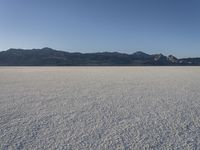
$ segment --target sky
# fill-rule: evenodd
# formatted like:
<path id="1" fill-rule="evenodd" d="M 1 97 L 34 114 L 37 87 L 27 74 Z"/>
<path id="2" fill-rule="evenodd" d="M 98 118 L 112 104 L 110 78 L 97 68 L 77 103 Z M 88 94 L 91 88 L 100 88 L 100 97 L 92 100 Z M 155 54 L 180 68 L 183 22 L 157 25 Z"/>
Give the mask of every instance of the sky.
<path id="1" fill-rule="evenodd" d="M 60 50 L 63 50 L 73 52 L 91 52 L 116 51 L 126 53 L 132 53 L 136 51 L 141 51 L 152 54 L 155 53 L 162 53 L 166 55 L 172 54 L 178 57 L 195 57 L 200 56 L 200 0 L 0 0 L 0 51 L 6 50 L 10 48 L 23 48 L 27 49 L 49 47 Z"/>

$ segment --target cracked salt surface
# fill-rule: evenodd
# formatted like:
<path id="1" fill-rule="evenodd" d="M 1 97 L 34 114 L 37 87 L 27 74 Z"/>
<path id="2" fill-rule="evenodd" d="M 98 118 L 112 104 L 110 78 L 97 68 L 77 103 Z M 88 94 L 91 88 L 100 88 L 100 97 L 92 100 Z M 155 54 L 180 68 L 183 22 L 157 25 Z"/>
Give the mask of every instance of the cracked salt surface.
<path id="1" fill-rule="evenodd" d="M 0 67 L 0 149 L 4 150 L 11 149 L 75 149 L 92 149 L 96 150 L 111 149 L 181 149 L 200 149 L 200 67 Z"/>

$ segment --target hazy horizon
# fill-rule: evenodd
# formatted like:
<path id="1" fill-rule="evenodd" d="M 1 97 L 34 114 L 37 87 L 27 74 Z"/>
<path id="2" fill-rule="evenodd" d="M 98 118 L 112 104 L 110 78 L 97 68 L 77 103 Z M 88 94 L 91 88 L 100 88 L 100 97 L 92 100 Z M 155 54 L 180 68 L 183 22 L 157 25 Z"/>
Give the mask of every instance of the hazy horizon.
<path id="1" fill-rule="evenodd" d="M 174 56 L 179 59 L 184 58 L 199 58 L 200 56 L 192 57 L 188 56 L 184 57 L 179 57 L 173 54 L 163 53 L 157 52 L 159 53 L 150 53 L 140 50 L 133 51 L 131 52 L 127 52 L 122 50 L 116 51 L 115 50 L 111 51 L 103 51 L 105 50 L 99 51 L 93 51 L 89 52 L 87 51 L 83 51 L 69 50 L 57 49 L 50 47 L 43 47 L 39 48 L 9 48 L 3 51 L 6 51 L 12 49 L 16 49 L 27 50 L 42 49 L 40 50 L 47 48 L 58 51 L 60 51 L 72 53 L 80 53 L 84 54 L 89 53 L 108 53 L 106 52 L 111 53 L 115 53 L 115 52 L 117 53 L 126 54 L 130 55 L 138 52 L 143 52 L 143 53 L 151 55 L 162 54 L 165 56 L 170 56 L 170 55 Z M 0 52 L 2 52 L 1 50 Z"/>
<path id="2" fill-rule="evenodd" d="M 20 48 L 27 49 L 49 47 L 54 49 L 75 52 L 89 53 L 106 51 L 111 52 L 132 53 L 138 51 L 142 51 L 149 54 L 162 53 L 165 55 L 174 55 L 179 58 L 188 57 L 200 57 L 200 8 L 200 2 L 197 0 L 170 0 L 166 1 L 162 0 L 154 0 L 150 1 L 146 0 L 129 0 L 125 1 L 121 0 L 100 0 L 87 0 L 83 1 L 73 0 L 60 0 L 56 1 L 52 0 L 46 0 L 42 1 L 38 0 L 31 1 L 21 0 L 16 1 L 8 0 L 0 0 L 0 43 L 0 52 L 12 48 Z"/>

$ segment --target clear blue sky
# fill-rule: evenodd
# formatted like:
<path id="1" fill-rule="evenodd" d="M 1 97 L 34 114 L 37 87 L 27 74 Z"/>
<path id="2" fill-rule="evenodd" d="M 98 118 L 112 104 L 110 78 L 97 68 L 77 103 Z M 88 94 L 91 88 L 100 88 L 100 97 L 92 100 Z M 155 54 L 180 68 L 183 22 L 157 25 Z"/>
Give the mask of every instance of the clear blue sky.
<path id="1" fill-rule="evenodd" d="M 200 56 L 200 0 L 0 0 L 0 50 L 5 50 L 9 48 L 36 48 L 49 47 L 62 50 L 71 51 L 89 52 L 106 51 L 116 51 L 130 53 L 140 50 L 149 53 L 156 53 L 173 54 L 179 57 L 193 56 Z"/>

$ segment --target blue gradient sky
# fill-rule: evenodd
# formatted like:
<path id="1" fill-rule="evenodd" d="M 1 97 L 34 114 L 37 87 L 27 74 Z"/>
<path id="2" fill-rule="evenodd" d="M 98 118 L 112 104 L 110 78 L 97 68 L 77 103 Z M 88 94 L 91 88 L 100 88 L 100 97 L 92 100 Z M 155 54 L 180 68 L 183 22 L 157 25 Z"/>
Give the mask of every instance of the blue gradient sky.
<path id="1" fill-rule="evenodd" d="M 116 51 L 130 53 L 140 50 L 149 53 L 154 53 L 173 54 L 179 57 L 193 57 L 200 56 L 200 0 L 0 0 L 0 50 L 5 50 L 9 48 L 36 48 L 49 47 L 62 50 L 71 51 L 89 52 L 106 51 Z"/>

